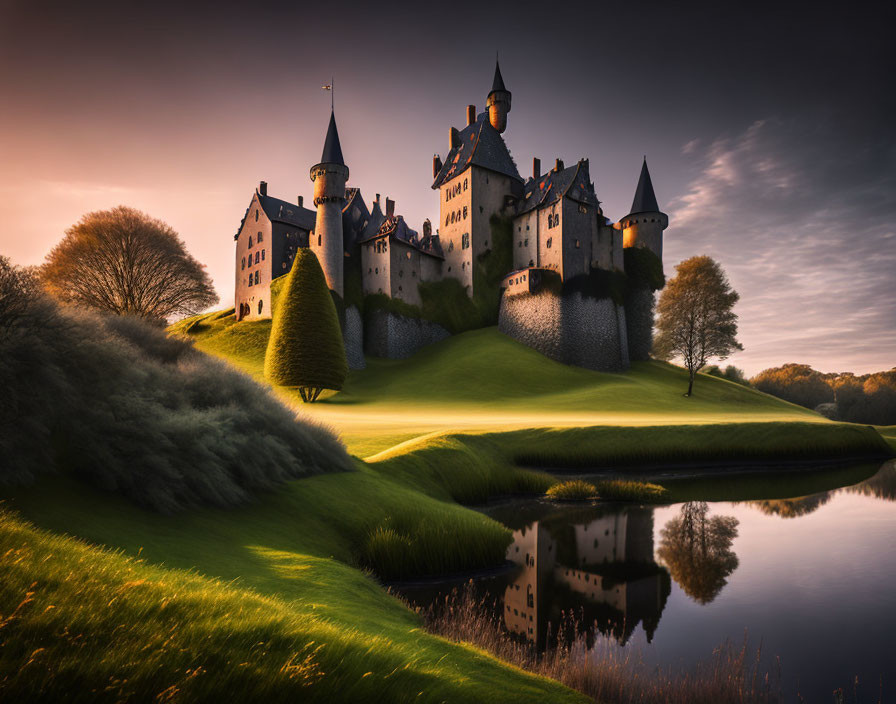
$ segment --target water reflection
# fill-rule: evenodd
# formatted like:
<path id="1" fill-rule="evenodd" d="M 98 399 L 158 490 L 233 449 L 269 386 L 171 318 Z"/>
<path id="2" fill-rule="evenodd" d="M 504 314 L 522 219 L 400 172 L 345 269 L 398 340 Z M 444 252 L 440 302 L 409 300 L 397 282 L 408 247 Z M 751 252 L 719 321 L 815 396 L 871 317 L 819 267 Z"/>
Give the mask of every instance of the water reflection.
<path id="1" fill-rule="evenodd" d="M 653 516 L 651 509 L 631 508 L 617 511 L 592 511 L 572 518 L 567 514 L 536 521 L 514 533 L 507 557 L 519 567 L 503 591 L 503 618 L 507 630 L 521 635 L 541 648 L 558 637 L 557 626 L 571 615 L 581 624 L 595 624 L 599 630 L 616 638 L 622 643 L 627 641 L 639 623 L 643 624 L 648 640 L 652 639 L 670 591 L 669 573 L 654 561 Z"/>
<path id="2" fill-rule="evenodd" d="M 713 601 L 727 583 L 727 578 L 738 566 L 738 558 L 730 548 L 737 533 L 738 520 L 730 516 L 708 516 L 709 506 L 705 501 L 684 503 L 681 507 L 679 516 L 670 520 L 662 530 L 658 555 L 669 568 L 675 581 L 692 599 L 701 604 L 707 604 Z"/>

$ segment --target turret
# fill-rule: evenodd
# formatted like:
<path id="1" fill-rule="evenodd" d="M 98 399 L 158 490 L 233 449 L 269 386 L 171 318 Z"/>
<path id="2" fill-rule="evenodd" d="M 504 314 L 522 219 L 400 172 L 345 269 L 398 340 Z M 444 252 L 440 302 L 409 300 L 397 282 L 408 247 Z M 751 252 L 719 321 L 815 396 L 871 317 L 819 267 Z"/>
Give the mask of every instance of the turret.
<path id="1" fill-rule="evenodd" d="M 507 122 L 507 115 L 511 109 L 511 94 L 505 87 L 501 73 L 499 64 L 496 59 L 496 66 L 492 89 L 487 98 L 486 105 L 488 112 L 490 125 L 501 134 L 506 130 Z"/>
<path id="2" fill-rule="evenodd" d="M 623 230 L 623 248 L 638 246 L 650 249 L 662 262 L 663 232 L 668 226 L 668 216 L 660 211 L 655 196 L 645 157 L 630 214 L 621 219 L 620 223 Z"/>
<path id="3" fill-rule="evenodd" d="M 342 209 L 345 201 L 345 186 L 349 176 L 349 170 L 344 161 L 338 135 L 334 112 L 332 112 L 320 163 L 311 168 L 310 177 L 314 185 L 314 204 L 317 208 L 315 229 L 310 238 L 310 247 L 318 257 L 326 278 L 328 287 L 342 297 L 344 293 L 343 281 L 344 257 L 344 247 Z"/>

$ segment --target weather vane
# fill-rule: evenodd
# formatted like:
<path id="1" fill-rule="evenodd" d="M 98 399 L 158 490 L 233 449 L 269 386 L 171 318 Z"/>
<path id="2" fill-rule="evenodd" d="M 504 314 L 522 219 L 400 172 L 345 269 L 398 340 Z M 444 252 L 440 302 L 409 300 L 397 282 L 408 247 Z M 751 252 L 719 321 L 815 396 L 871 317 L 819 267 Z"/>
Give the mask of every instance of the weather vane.
<path id="1" fill-rule="evenodd" d="M 331 111 L 335 110 L 334 109 L 334 87 L 335 83 L 334 78 L 331 77 L 331 83 L 322 86 L 322 89 L 329 91 L 331 95 Z"/>

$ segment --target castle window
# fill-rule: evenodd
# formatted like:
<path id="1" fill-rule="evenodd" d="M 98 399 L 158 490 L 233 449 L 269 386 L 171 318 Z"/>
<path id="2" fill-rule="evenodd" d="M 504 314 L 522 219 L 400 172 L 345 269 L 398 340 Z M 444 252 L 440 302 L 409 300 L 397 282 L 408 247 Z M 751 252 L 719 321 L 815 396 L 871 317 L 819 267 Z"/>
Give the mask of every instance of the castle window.
<path id="1" fill-rule="evenodd" d="M 483 213 L 484 211 L 484 210 L 483 206 L 479 206 L 480 213 Z"/>
<path id="2" fill-rule="evenodd" d="M 468 208 L 469 207 L 465 206 L 463 208 L 463 218 L 466 219 L 468 215 Z"/>
<path id="3" fill-rule="evenodd" d="M 248 280 L 248 286 L 250 286 L 250 288 L 253 284 L 253 277 L 251 273 Z"/>
<path id="4" fill-rule="evenodd" d="M 452 211 L 450 218 L 452 225 L 455 221 L 455 212 Z"/>
<path id="5" fill-rule="evenodd" d="M 399 285 L 398 290 L 398 291 L 402 291 L 403 289 L 401 285 Z"/>
<path id="6" fill-rule="evenodd" d="M 470 237 L 469 233 L 466 233 L 462 235 L 462 248 L 465 249 L 470 247 Z"/>
<path id="7" fill-rule="evenodd" d="M 468 179 L 465 178 L 463 184 L 463 190 L 466 191 L 468 187 Z"/>
<path id="8" fill-rule="evenodd" d="M 587 214 L 587 208 L 585 205 L 579 204 L 578 209 L 580 213 Z"/>
<path id="9" fill-rule="evenodd" d="M 261 253 L 262 256 L 261 257 L 263 262 L 265 260 L 266 250 L 262 250 Z"/>
<path id="10" fill-rule="evenodd" d="M 322 236 L 320 235 L 318 235 L 318 240 L 317 245 L 320 246 L 321 246 L 322 242 Z"/>
<path id="11" fill-rule="evenodd" d="M 446 215 L 445 226 L 449 226 L 450 216 Z"/>
<path id="12" fill-rule="evenodd" d="M 526 228 L 528 232 L 530 230 L 530 226 L 527 224 Z"/>
<path id="13" fill-rule="evenodd" d="M 255 221 L 257 222 L 259 218 L 259 212 L 256 208 L 255 215 Z"/>
<path id="14" fill-rule="evenodd" d="M 259 243 L 262 242 L 263 238 L 262 232 L 258 232 L 257 235 L 257 240 L 255 240 Z"/>
<path id="15" fill-rule="evenodd" d="M 411 259 L 411 252 L 407 252 L 406 254 L 406 258 L 409 259 Z"/>
<path id="16" fill-rule="evenodd" d="M 242 270 L 245 270 L 246 266 L 246 258 L 244 257 L 243 256 L 241 266 Z"/>
<path id="17" fill-rule="evenodd" d="M 368 273 L 373 273 L 373 269 L 371 266 L 368 271 Z"/>
<path id="18" fill-rule="evenodd" d="M 454 250 L 454 243 L 455 242 L 451 241 L 449 243 L 448 251 L 451 252 Z"/>
<path id="19" fill-rule="evenodd" d="M 378 274 L 378 266 L 375 270 L 375 273 Z"/>
<path id="20" fill-rule="evenodd" d="M 253 240 L 251 236 L 250 235 L 248 242 L 248 248 L 250 248 L 251 249 L 253 245 Z"/>
<path id="21" fill-rule="evenodd" d="M 580 248 L 580 240 L 576 239 L 575 242 L 575 248 Z"/>
<path id="22" fill-rule="evenodd" d="M 262 314 L 263 308 L 263 300 L 259 300 L 258 305 L 258 313 L 259 315 Z"/>
<path id="23" fill-rule="evenodd" d="M 546 242 L 546 246 L 547 248 L 551 248 L 552 244 L 552 238 L 548 238 Z"/>
<path id="24" fill-rule="evenodd" d="M 450 200 L 450 198 L 451 194 L 449 190 L 446 189 L 446 202 Z"/>
<path id="25" fill-rule="evenodd" d="M 258 251 L 256 251 L 255 256 L 255 260 L 254 258 L 255 264 L 258 264 L 260 260 L 260 252 Z"/>
<path id="26" fill-rule="evenodd" d="M 524 246 L 528 247 L 528 245 L 529 241 L 527 237 L 524 241 Z"/>

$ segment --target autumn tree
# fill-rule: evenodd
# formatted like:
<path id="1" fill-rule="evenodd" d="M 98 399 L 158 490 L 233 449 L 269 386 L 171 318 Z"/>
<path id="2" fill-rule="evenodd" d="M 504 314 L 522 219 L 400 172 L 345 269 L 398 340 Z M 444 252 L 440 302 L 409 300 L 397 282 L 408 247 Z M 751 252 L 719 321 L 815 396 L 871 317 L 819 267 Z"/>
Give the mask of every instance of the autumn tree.
<path id="1" fill-rule="evenodd" d="M 296 254 L 291 268 L 273 311 L 273 321 L 265 358 L 264 373 L 270 383 L 297 388 L 304 402 L 314 402 L 324 389 L 340 390 L 348 371 L 343 339 L 337 310 L 316 254 L 310 249 L 300 248 Z"/>
<path id="2" fill-rule="evenodd" d="M 737 317 L 732 308 L 740 297 L 731 287 L 726 275 L 717 262 L 707 256 L 696 256 L 681 262 L 676 268 L 676 276 L 667 283 L 661 294 L 657 307 L 657 335 L 654 341 L 654 355 L 661 359 L 681 358 L 689 372 L 689 384 L 686 396 L 692 396 L 695 376 L 711 358 L 726 359 L 733 351 L 744 349 L 736 339 Z"/>
<path id="3" fill-rule="evenodd" d="M 195 314 L 218 301 L 209 276 L 202 265 L 190 255 L 176 232 L 167 224 L 129 207 L 119 206 L 111 210 L 88 213 L 76 224 L 67 230 L 63 239 L 47 256 L 41 275 L 46 289 L 58 300 L 116 314 L 129 314 L 152 320 L 164 320 L 172 316 Z"/>
<path id="4" fill-rule="evenodd" d="M 24 267 L 13 265 L 7 257 L 0 255 L 0 333 L 9 333 L 11 329 L 21 326 L 32 318 L 30 314 L 43 295 L 40 287 L 38 278 L 33 267 Z"/>
<path id="5" fill-rule="evenodd" d="M 807 408 L 813 409 L 821 404 L 834 402 L 835 398 L 832 388 L 821 373 L 804 364 L 789 363 L 782 366 L 765 369 L 750 380 L 753 386 L 763 392 Z"/>

